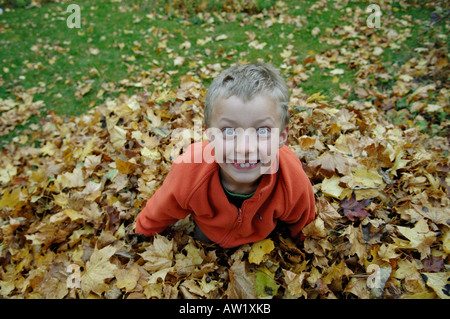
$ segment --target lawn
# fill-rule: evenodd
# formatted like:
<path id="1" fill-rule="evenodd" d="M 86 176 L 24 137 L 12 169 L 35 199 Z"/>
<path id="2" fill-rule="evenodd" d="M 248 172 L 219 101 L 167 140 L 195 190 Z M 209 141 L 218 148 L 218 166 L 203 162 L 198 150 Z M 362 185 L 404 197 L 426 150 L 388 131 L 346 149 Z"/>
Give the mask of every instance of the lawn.
<path id="1" fill-rule="evenodd" d="M 0 99 L 15 98 L 15 93 L 25 90 L 34 93 L 34 101 L 42 100 L 45 106 L 29 118 L 18 122 L 18 129 L 0 139 L 4 144 L 30 123 L 37 123 L 48 109 L 67 116 L 83 114 L 89 109 L 104 102 L 109 97 L 116 97 L 123 92 L 129 94 L 142 91 L 144 87 L 151 91 L 177 86 L 180 78 L 188 73 L 199 79 L 206 87 L 217 72 L 232 64 L 259 60 L 269 62 L 282 69 L 286 77 L 302 71 L 301 81 L 292 86 L 301 88 L 307 94 L 322 92 L 330 99 L 345 92 L 347 85 L 354 86 L 357 67 L 350 67 L 351 63 L 357 60 L 360 49 L 353 47 L 353 35 L 337 30 L 341 26 L 356 27 L 364 24 L 369 15 L 364 1 L 355 1 L 345 5 L 331 1 L 261 1 L 252 15 L 244 11 L 216 12 L 213 1 L 203 12 L 197 12 L 194 7 L 178 9 L 162 3 L 151 4 L 146 1 L 79 1 L 82 27 L 69 29 L 66 21 L 71 13 L 66 11 L 68 3 L 48 3 L 40 7 L 5 9 L 1 17 L 0 60 L 2 64 L 0 71 Z M 433 10 L 433 6 L 395 4 L 386 7 L 391 11 L 382 12 L 400 22 L 391 26 L 400 33 L 407 33 L 397 46 L 385 48 L 379 62 L 394 74 L 408 60 L 421 54 L 417 51 L 430 36 L 427 25 Z M 305 70 L 295 69 L 290 64 L 304 61 L 307 56 L 313 57 L 334 54 L 319 67 L 315 63 L 305 64 Z M 445 36 L 445 23 L 435 28 Z M 333 68 L 343 69 L 343 73 L 329 74 Z M 341 55 L 343 49 L 354 55 L 348 58 Z M 376 31 L 367 40 L 376 35 L 382 32 Z M 342 61 L 333 61 L 338 55 Z M 199 6 L 206 1 L 198 1 Z"/>

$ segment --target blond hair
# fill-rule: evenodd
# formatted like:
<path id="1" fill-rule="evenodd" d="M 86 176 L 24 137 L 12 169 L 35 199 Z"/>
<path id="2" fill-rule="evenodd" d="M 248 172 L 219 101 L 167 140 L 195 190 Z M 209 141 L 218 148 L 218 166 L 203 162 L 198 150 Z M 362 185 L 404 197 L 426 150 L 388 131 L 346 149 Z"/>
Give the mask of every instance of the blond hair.
<path id="1" fill-rule="evenodd" d="M 289 119 L 289 114 L 288 110 L 290 94 L 285 82 L 276 68 L 269 64 L 260 63 L 250 64 L 234 66 L 225 70 L 217 77 L 212 82 L 206 94 L 204 112 L 204 118 L 206 126 L 210 127 L 210 119 L 214 105 L 219 99 L 226 98 L 233 96 L 237 96 L 245 102 L 252 100 L 257 95 L 262 94 L 274 98 L 279 108 L 281 121 L 283 130 L 288 125 Z"/>

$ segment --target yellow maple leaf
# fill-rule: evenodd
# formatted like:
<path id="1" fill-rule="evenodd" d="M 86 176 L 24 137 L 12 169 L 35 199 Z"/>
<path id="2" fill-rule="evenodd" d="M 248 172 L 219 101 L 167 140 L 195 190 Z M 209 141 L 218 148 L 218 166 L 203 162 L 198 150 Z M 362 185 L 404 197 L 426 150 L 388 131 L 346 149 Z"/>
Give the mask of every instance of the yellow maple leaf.
<path id="1" fill-rule="evenodd" d="M 342 281 L 342 279 L 344 276 L 348 278 L 351 274 L 352 276 L 354 272 L 349 269 L 344 261 L 342 259 L 340 263 L 335 262 L 334 264 L 327 269 L 327 273 L 326 274 L 322 279 L 324 283 L 328 285 L 329 284 L 334 280 Z"/>
<path id="2" fill-rule="evenodd" d="M 4 192 L 0 200 L 0 208 L 6 208 L 4 207 L 13 208 L 23 199 L 25 194 L 22 194 L 22 188 L 17 188 L 9 192 Z M 26 190 L 23 191 L 26 193 Z"/>
<path id="3" fill-rule="evenodd" d="M 392 174 L 395 176 L 397 176 L 397 170 L 407 167 L 405 166 L 411 161 L 409 160 L 402 159 L 402 158 L 404 154 L 404 150 L 400 148 L 399 147 L 396 151 L 395 160 L 394 164 L 391 170 L 391 174 Z"/>
<path id="4" fill-rule="evenodd" d="M 66 209 L 62 212 L 67 216 L 73 221 L 84 217 L 85 216 L 79 213 L 79 212 L 72 209 Z"/>
<path id="5" fill-rule="evenodd" d="M 367 247 L 366 247 L 362 232 L 360 227 L 347 226 L 346 231 L 345 230 L 344 234 L 349 241 L 351 245 L 349 252 L 349 256 L 350 255 L 356 254 L 358 257 L 360 261 L 362 261 L 366 258 L 367 254 Z"/>
<path id="6" fill-rule="evenodd" d="M 330 177 L 337 173 L 340 173 L 344 175 L 347 175 L 351 173 L 350 169 L 351 161 L 346 157 L 339 153 L 332 154 L 327 152 L 318 158 L 308 163 L 308 167 L 319 168 L 319 172 L 326 177 Z"/>
<path id="7" fill-rule="evenodd" d="M 410 228 L 402 226 L 396 226 L 397 230 L 410 241 L 406 241 L 399 238 L 395 239 L 396 244 L 401 248 L 412 249 L 416 249 L 421 255 L 421 259 L 425 259 L 429 255 L 431 251 L 430 246 L 436 241 L 436 237 L 437 233 L 431 231 L 428 226 L 426 219 L 420 219 L 416 224 L 414 228 Z"/>
<path id="8" fill-rule="evenodd" d="M 444 251 L 448 254 L 450 254 L 450 230 L 447 230 L 445 234 L 442 238 L 443 246 L 442 244 Z"/>
<path id="9" fill-rule="evenodd" d="M 75 150 L 74 153 L 74 158 L 76 158 L 80 160 L 80 161 L 84 161 L 87 156 L 91 153 L 94 147 L 95 141 L 97 140 L 97 136 L 93 136 L 89 141 L 87 144 L 82 147 Z"/>
<path id="10" fill-rule="evenodd" d="M 17 173 L 17 167 L 13 166 L 11 163 L 7 163 L 5 168 L 0 169 L 0 183 L 4 183 L 5 184 L 10 182 L 13 176 L 14 177 Z"/>
<path id="11" fill-rule="evenodd" d="M 146 251 L 140 254 L 141 256 L 146 262 L 143 267 L 147 270 L 152 272 L 171 267 L 173 262 L 173 240 L 169 240 L 165 237 L 157 234 L 154 238 L 153 245 L 149 246 Z"/>
<path id="12" fill-rule="evenodd" d="M 365 169 L 359 169 L 354 171 L 353 173 L 354 181 L 361 184 L 366 187 L 374 187 L 382 184 L 383 182 L 382 176 L 380 176 L 375 168 L 373 168 L 369 170 Z"/>
<path id="13" fill-rule="evenodd" d="M 82 169 L 81 167 L 77 167 L 72 171 L 74 172 L 67 172 L 58 176 L 56 180 L 56 184 L 58 184 L 61 188 L 68 187 L 70 188 L 81 187 L 85 186 L 85 182 Z"/>
<path id="14" fill-rule="evenodd" d="M 46 155 L 53 156 L 58 149 L 55 144 L 49 141 L 40 149 L 40 150 L 43 155 Z"/>
<path id="15" fill-rule="evenodd" d="M 248 259 L 250 263 L 259 264 L 263 261 L 265 255 L 270 253 L 275 247 L 273 241 L 270 239 L 265 239 L 263 240 L 252 244 L 252 245 L 250 250 Z"/>
<path id="16" fill-rule="evenodd" d="M 324 221 L 319 217 L 316 218 L 316 219 L 305 227 L 303 228 L 302 233 L 307 237 L 325 238 L 327 235 L 327 231 L 324 226 Z"/>
<path id="17" fill-rule="evenodd" d="M 343 192 L 346 190 L 343 187 L 339 186 L 339 185 L 341 181 L 340 177 L 336 176 L 334 176 L 330 178 L 324 178 L 324 179 L 321 184 L 321 189 L 324 194 L 340 199 L 343 199 L 347 194 L 347 192 Z"/>
<path id="18" fill-rule="evenodd" d="M 116 284 L 115 285 L 120 289 L 125 289 L 126 292 L 129 292 L 135 288 L 140 277 L 140 273 L 138 264 L 134 264 L 130 267 L 129 267 L 122 269 L 116 269 L 114 273 L 117 280 Z"/>
<path id="19" fill-rule="evenodd" d="M 322 92 L 317 92 L 313 94 L 307 99 L 307 103 L 312 103 L 317 101 L 320 102 L 326 100 L 326 95 L 322 95 Z"/>
<path id="20" fill-rule="evenodd" d="M 109 130 L 110 136 L 110 141 L 114 148 L 119 151 L 122 150 L 122 149 L 126 142 L 126 139 L 127 131 L 117 126 L 115 126 Z"/>
<path id="21" fill-rule="evenodd" d="M 200 255 L 200 249 L 194 245 L 192 241 L 184 248 L 186 250 L 187 254 L 186 258 L 190 259 L 193 265 L 200 264 L 203 262 L 203 258 Z"/>
<path id="22" fill-rule="evenodd" d="M 441 299 L 450 299 L 450 297 L 448 293 L 448 281 L 450 277 L 450 272 L 442 272 L 440 273 L 422 273 L 422 277 L 423 277 L 427 285 L 432 288 Z"/>
<path id="23" fill-rule="evenodd" d="M 389 262 L 391 258 L 392 259 L 397 259 L 400 255 L 395 252 L 396 246 L 392 244 L 381 244 L 383 245 L 379 246 L 379 249 L 377 253 L 379 257 L 380 257 L 382 261 Z"/>
<path id="24" fill-rule="evenodd" d="M 118 170 L 120 174 L 131 174 L 135 167 L 135 163 L 134 163 L 130 161 L 125 161 L 121 159 L 118 157 L 116 157 L 115 164 L 116 162 L 116 167 Z"/>
<path id="25" fill-rule="evenodd" d="M 291 297 L 291 296 L 299 298 L 303 297 L 307 298 L 307 293 L 303 288 L 303 283 L 306 273 L 302 272 L 301 274 L 297 274 L 288 270 L 283 269 L 284 276 L 284 280 L 286 284 L 287 288 L 287 293 L 286 291 L 287 297 Z"/>
<path id="26" fill-rule="evenodd" d="M 96 247 L 89 260 L 86 264 L 86 270 L 81 279 L 81 285 L 82 291 L 86 294 L 93 292 L 100 295 L 110 287 L 103 280 L 114 277 L 114 272 L 117 268 L 117 266 L 109 261 L 110 257 L 116 252 L 116 248 L 112 246 L 107 246 L 99 250 L 97 247 Z"/>
<path id="27" fill-rule="evenodd" d="M 149 158 L 154 160 L 158 160 L 161 159 L 161 155 L 157 148 L 156 147 L 151 150 L 150 151 L 147 147 L 143 147 L 141 150 L 141 155 L 145 158 Z"/>

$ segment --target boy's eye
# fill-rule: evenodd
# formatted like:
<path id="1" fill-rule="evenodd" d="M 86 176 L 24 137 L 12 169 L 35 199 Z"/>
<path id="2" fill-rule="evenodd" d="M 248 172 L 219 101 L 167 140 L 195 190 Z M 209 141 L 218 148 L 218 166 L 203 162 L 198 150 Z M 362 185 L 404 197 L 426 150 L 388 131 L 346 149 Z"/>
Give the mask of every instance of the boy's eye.
<path id="1" fill-rule="evenodd" d="M 235 131 L 234 132 L 234 128 L 225 128 L 223 131 L 224 135 L 226 136 L 230 136 L 234 135 Z"/>
<path id="2" fill-rule="evenodd" d="M 266 127 L 262 127 L 264 128 L 258 128 L 257 130 L 257 134 L 260 135 L 268 135 L 270 131 L 270 129 Z"/>

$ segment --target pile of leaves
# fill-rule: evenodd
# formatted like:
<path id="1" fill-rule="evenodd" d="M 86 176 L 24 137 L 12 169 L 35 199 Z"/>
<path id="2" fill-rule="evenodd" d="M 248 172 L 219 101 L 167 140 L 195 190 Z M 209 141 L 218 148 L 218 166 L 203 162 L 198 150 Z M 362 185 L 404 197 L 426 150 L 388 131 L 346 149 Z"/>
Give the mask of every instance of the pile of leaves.
<path id="1" fill-rule="evenodd" d="M 449 298 L 450 211 L 449 198 L 448 121 L 449 89 L 447 79 L 449 67 L 446 46 L 437 40 L 429 42 L 401 66 L 384 63 L 379 55 L 385 50 L 398 50 L 411 35 L 406 27 L 396 32 L 394 24 L 410 26 L 410 22 L 383 15 L 383 32 L 368 28 L 363 23 L 313 30 L 312 35 L 336 47 L 300 58 L 295 48 L 288 45 L 281 55 L 281 69 L 292 92 L 289 146 L 301 160 L 315 190 L 317 218 L 303 230 L 304 240 L 296 246 L 281 226 L 263 241 L 231 249 L 198 242 L 191 237 L 193 223 L 188 217 L 153 238 L 142 238 L 134 234 L 135 217 L 164 180 L 176 155 L 192 142 L 202 140 L 203 105 L 206 88 L 200 79 L 215 77 L 223 68 L 222 64 L 206 64 L 197 72 L 183 76 L 177 88 L 169 84 L 173 75 L 158 67 L 102 89 L 109 92 L 125 87 L 147 88 L 136 94 L 110 98 L 80 117 L 64 118 L 52 112 L 2 147 L 0 174 L 0 296 L 4 298 L 443 298 Z M 45 103 L 34 100 L 40 88 L 20 89 L 11 92 L 12 98 L 0 99 L 1 134 L 9 133 L 13 127 L 40 113 Z M 316 68 L 339 84 L 341 74 L 356 71 L 354 84 L 341 84 L 344 94 L 331 97 L 319 93 L 307 95 L 300 88 Z M 347 21 L 365 21 L 364 11 L 356 7 L 342 16 Z M 312 14 L 327 7 L 327 1 L 318 1 L 311 9 Z M 80 88 L 77 94 L 82 98 L 91 88 Z M 383 13 L 389 10 L 387 2 L 382 2 Z"/>
<path id="2" fill-rule="evenodd" d="M 448 298 L 448 255 L 450 250 L 449 213 L 447 144 L 443 137 L 426 138 L 416 127 L 404 131 L 380 115 L 374 103 L 349 103 L 338 108 L 328 102 L 319 94 L 308 96 L 293 90 L 289 145 L 304 163 L 317 195 L 317 218 L 302 231 L 306 238 L 299 246 L 295 246 L 284 231 L 277 231 L 264 241 L 231 249 L 196 242 L 190 235 L 193 223 L 187 218 L 152 239 L 143 240 L 134 234 L 134 223 L 137 215 L 168 173 L 175 154 L 182 152 L 183 144 L 170 133 L 187 128 L 191 137 L 186 143 L 202 139 L 201 127 L 194 125 L 202 121 L 202 103 L 206 90 L 196 78 L 186 76 L 175 90 L 146 92 L 131 96 L 123 95 L 93 109 L 86 115 L 65 119 L 51 113 L 41 121 L 42 130 L 32 132 L 30 140 L 20 135 L 2 151 L 0 215 L 0 293 L 3 297 L 38 298 L 294 298 L 400 297 Z M 17 99 L 16 104 L 31 102 Z"/>

